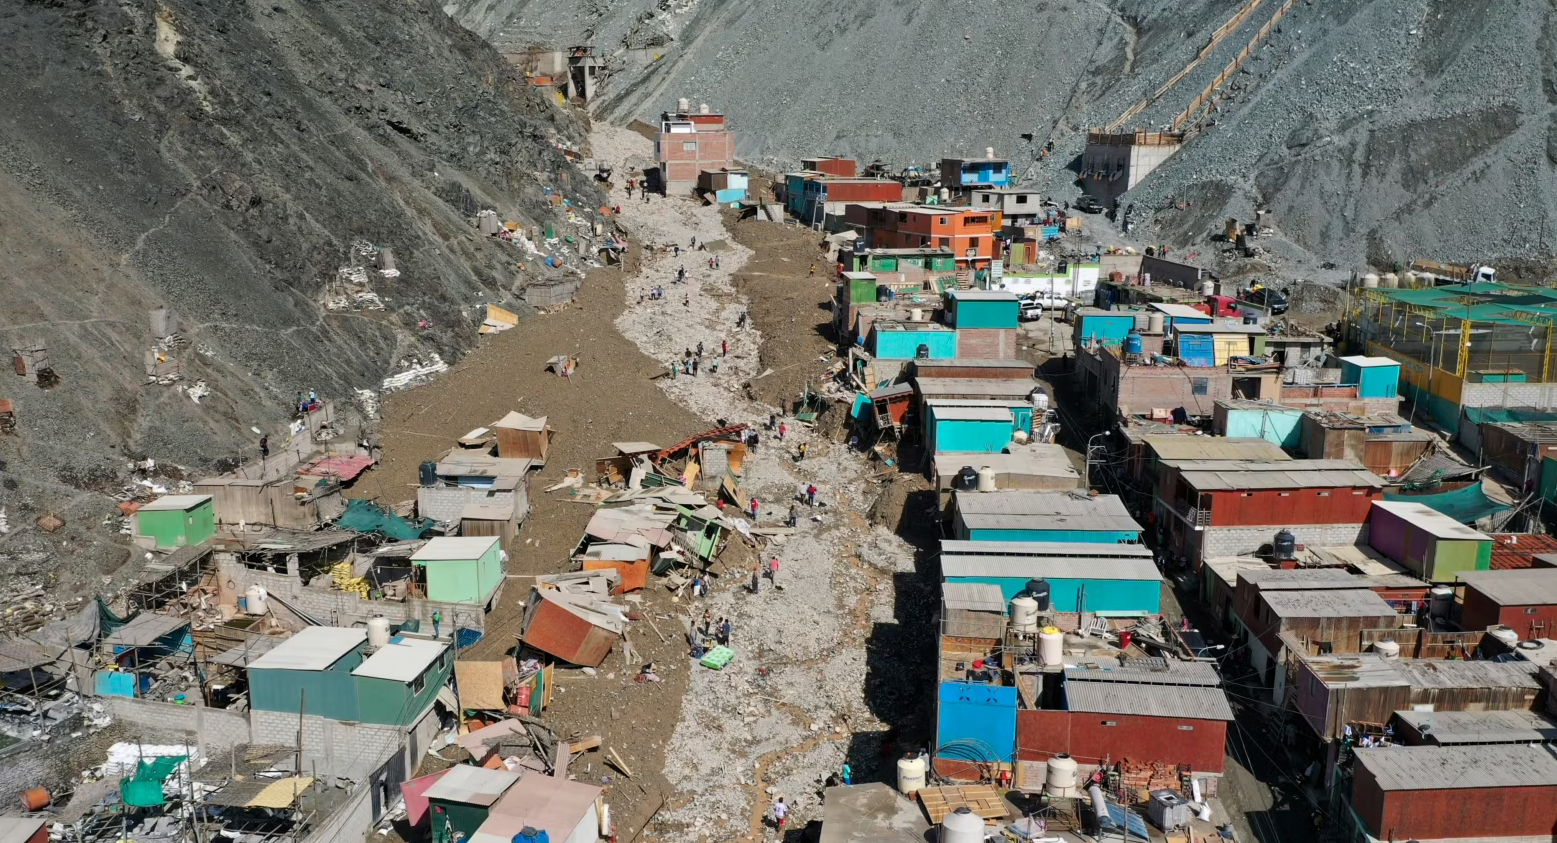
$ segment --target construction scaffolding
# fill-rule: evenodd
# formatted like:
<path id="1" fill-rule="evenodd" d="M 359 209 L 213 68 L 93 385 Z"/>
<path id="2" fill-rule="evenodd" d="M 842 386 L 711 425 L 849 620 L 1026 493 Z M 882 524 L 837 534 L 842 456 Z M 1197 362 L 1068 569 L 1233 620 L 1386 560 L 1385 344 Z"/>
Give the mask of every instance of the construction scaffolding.
<path id="1" fill-rule="evenodd" d="M 1554 379 L 1551 307 L 1557 306 L 1557 289 L 1521 288 L 1492 284 L 1476 284 L 1411 290 L 1371 288 L 1356 291 L 1348 325 L 1355 343 L 1369 354 L 1376 354 L 1463 379 L 1468 383 L 1551 383 Z"/>

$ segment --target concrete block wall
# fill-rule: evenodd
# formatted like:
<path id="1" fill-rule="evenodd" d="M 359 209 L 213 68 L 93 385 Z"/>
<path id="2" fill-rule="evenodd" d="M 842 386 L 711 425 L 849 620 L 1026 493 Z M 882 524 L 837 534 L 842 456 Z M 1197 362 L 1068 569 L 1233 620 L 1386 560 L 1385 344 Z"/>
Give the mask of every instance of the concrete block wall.
<path id="1" fill-rule="evenodd" d="M 1199 532 L 1202 558 L 1250 554 L 1264 544 L 1272 543 L 1276 532 L 1284 528 L 1292 531 L 1298 544 L 1313 546 L 1353 545 L 1366 538 L 1366 525 L 1308 525 L 1290 526 L 1277 524 L 1269 526 L 1245 527 L 1212 527 Z"/>
<path id="2" fill-rule="evenodd" d="M 349 799 L 319 825 L 304 839 L 305 843 L 364 843 L 373 828 L 372 803 L 370 787 L 359 785 Z"/>
<path id="3" fill-rule="evenodd" d="M 1557 408 L 1557 384 L 1543 383 L 1465 383 L 1461 400 L 1463 407 L 1533 407 L 1543 409 Z"/>
<path id="4" fill-rule="evenodd" d="M 442 486 L 438 487 L 420 487 L 417 491 L 418 513 L 424 517 L 444 522 L 457 521 L 466 505 L 473 504 L 514 505 L 516 523 L 523 520 L 528 514 L 528 498 L 521 488 L 512 492 L 492 491 L 467 487 Z"/>
<path id="5" fill-rule="evenodd" d="M 432 600 L 366 600 L 344 592 L 305 586 L 297 576 L 255 570 L 240 564 L 232 554 L 216 554 L 219 576 L 224 587 L 241 595 L 250 585 L 257 584 L 288 604 L 324 623 L 339 626 L 362 624 L 375 615 L 382 615 L 394 624 L 414 619 L 420 620 L 426 632 L 431 632 L 431 618 L 434 611 L 442 612 L 443 620 L 442 632 L 446 635 L 454 628 L 485 629 L 486 607 Z M 493 600 L 501 599 L 501 585 Z"/>
<path id="6" fill-rule="evenodd" d="M 390 757 L 404 751 L 406 736 L 399 728 L 339 721 L 312 715 L 304 715 L 302 719 L 303 763 L 306 772 L 310 774 L 316 769 L 321 776 L 344 777 L 361 784 Z M 295 746 L 298 738 L 299 717 L 296 713 L 261 711 L 250 712 L 254 743 L 261 744 Z"/>
<path id="7" fill-rule="evenodd" d="M 202 706 L 177 705 L 156 701 L 113 696 L 91 698 L 103 706 L 118 721 L 153 730 L 154 733 L 192 733 L 208 755 L 228 749 L 238 744 L 253 742 L 249 719 L 245 713 Z"/>

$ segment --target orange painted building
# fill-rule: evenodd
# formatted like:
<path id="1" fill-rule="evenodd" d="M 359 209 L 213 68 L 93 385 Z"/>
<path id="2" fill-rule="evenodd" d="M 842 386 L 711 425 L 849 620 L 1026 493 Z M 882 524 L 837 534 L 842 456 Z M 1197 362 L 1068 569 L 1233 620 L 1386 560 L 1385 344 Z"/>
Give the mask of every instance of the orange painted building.
<path id="1" fill-rule="evenodd" d="M 999 253 L 999 245 L 995 236 L 1001 227 L 1001 212 L 985 209 L 957 209 L 911 205 L 889 204 L 882 207 L 870 207 L 865 212 L 867 231 L 867 245 L 872 248 L 931 248 L 952 250 L 959 268 L 984 269 Z"/>

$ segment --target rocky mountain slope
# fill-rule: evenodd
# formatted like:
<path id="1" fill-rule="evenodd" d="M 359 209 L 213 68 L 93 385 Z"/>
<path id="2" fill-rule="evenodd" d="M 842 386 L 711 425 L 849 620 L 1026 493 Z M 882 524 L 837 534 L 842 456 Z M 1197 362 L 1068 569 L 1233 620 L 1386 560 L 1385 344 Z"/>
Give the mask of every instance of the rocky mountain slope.
<path id="1" fill-rule="evenodd" d="M 1033 182 L 1063 197 L 1076 195 L 1074 165 L 1089 127 L 1108 124 L 1183 68 L 1242 4 L 1218 0 L 936 0 L 754 3 L 714 0 L 446 0 L 446 10 L 506 51 L 537 44 L 589 44 L 610 61 L 612 76 L 599 112 L 614 118 L 650 117 L 683 96 L 727 111 L 740 131 L 739 153 L 752 162 L 791 163 L 805 155 L 840 153 L 904 164 L 995 148 Z M 1417 257 L 1451 260 L 1550 255 L 1557 213 L 1557 134 L 1551 117 L 1557 101 L 1557 11 L 1545 0 L 1299 0 L 1226 89 L 1229 95 L 1184 150 L 1130 197 L 1145 214 L 1187 200 L 1195 211 L 1158 215 L 1158 234 L 1170 242 L 1192 245 L 1222 216 L 1271 207 L 1283 234 L 1312 259 L 1348 265 Z M 1186 106 L 1283 4 L 1263 0 L 1202 63 L 1128 125 L 1156 130 Z M 1036 150 L 1053 139 L 1056 153 L 1035 166 Z"/>
<path id="2" fill-rule="evenodd" d="M 8 373 L 0 381 L 0 397 L 15 400 L 19 435 L 0 437 L 0 507 L 8 510 L 13 530 L 0 538 L 0 572 L 75 542 L 68 556 L 101 554 L 105 568 L 124 556 L 89 532 L 107 509 L 98 493 L 117 488 L 129 460 L 149 457 L 203 471 L 216 461 L 256 449 L 251 426 L 276 432 L 295 393 L 312 389 L 349 406 L 355 388 L 373 388 L 407 358 L 452 357 L 474 342 L 480 302 L 511 300 L 518 285 L 549 271 L 521 251 L 478 236 L 468 222 L 481 207 L 541 227 L 558 218 L 543 190 L 553 184 L 592 209 L 601 197 L 556 148 L 582 139 L 580 122 L 534 92 L 491 47 L 453 22 L 431 0 L 295 0 L 218 4 L 187 0 L 28 0 L 0 5 L 0 347 L 44 343 L 60 385 L 44 390 Z M 320 305 L 339 268 L 364 261 L 356 243 L 394 249 L 399 277 L 367 276 L 385 308 L 329 310 Z M 145 383 L 143 356 L 154 345 L 147 311 L 161 305 L 177 317 L 185 379 L 172 387 Z M 49 537 L 29 529 L 42 510 L 63 514 L 68 529 Z M 182 388 L 203 381 L 210 393 L 197 403 Z"/>

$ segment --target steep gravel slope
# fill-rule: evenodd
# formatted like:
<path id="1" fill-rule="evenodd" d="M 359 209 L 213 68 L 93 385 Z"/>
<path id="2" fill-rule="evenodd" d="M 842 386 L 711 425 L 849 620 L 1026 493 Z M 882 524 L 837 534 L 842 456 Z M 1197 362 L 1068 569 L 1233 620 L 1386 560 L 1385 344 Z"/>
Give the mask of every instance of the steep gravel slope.
<path id="1" fill-rule="evenodd" d="M 373 387 L 407 354 L 453 356 L 474 341 L 474 305 L 511 297 L 513 288 L 540 270 L 517 270 L 517 250 L 477 236 L 466 221 L 481 207 L 541 226 L 557 217 L 542 189 L 565 178 L 569 194 L 594 209 L 601 197 L 554 147 L 582 140 L 580 126 L 518 79 L 498 54 L 425 0 L 275 0 L 215 4 L 188 0 L 42 0 L 0 3 L 0 349 L 33 340 L 47 344 L 61 385 L 46 391 L 6 374 L 0 397 L 16 400 L 20 436 L 0 436 L 0 508 L 9 508 L 13 532 L 0 540 L 0 574 L 12 556 L 62 548 L 100 520 L 107 506 L 93 493 L 115 489 L 127 460 L 146 456 L 204 471 L 212 461 L 255 447 L 251 425 L 274 432 L 295 392 L 310 389 L 348 403 L 354 388 Z M 319 301 L 357 241 L 394 248 L 401 276 L 373 282 L 387 309 L 326 313 Z M 198 404 L 168 386 L 144 385 L 142 356 L 153 344 L 146 311 L 163 304 L 177 314 L 189 384 L 204 379 L 212 392 Z M 50 538 L 20 528 L 45 509 L 63 514 L 70 528 Z"/>
<path id="2" fill-rule="evenodd" d="M 610 59 L 612 76 L 600 112 L 614 118 L 649 117 L 684 95 L 730 112 L 741 133 L 738 150 L 749 162 L 788 163 L 811 153 L 842 153 L 906 164 L 995 147 L 1036 184 L 1063 196 L 1075 194 L 1073 165 L 1088 126 L 1104 125 L 1183 68 L 1238 5 L 1220 0 L 1054 0 L 874 3 L 863 0 L 754 4 L 725 0 L 448 0 L 445 9 L 505 50 L 537 43 L 588 43 Z M 1197 213 L 1163 215 L 1158 235 L 1188 245 L 1221 216 L 1270 206 L 1284 234 L 1313 259 L 1349 263 L 1427 256 L 1453 260 L 1548 254 L 1557 206 L 1557 140 L 1551 120 L 1557 93 L 1554 6 L 1544 0 L 1300 0 L 1229 86 L 1219 110 L 1178 157 L 1132 196 L 1144 218 L 1169 200 L 1190 201 Z M 1278 0 L 1265 0 L 1204 63 L 1132 123 L 1156 129 L 1184 107 L 1276 11 Z M 1051 137 L 1058 153 L 1030 168 L 1035 150 Z"/>

